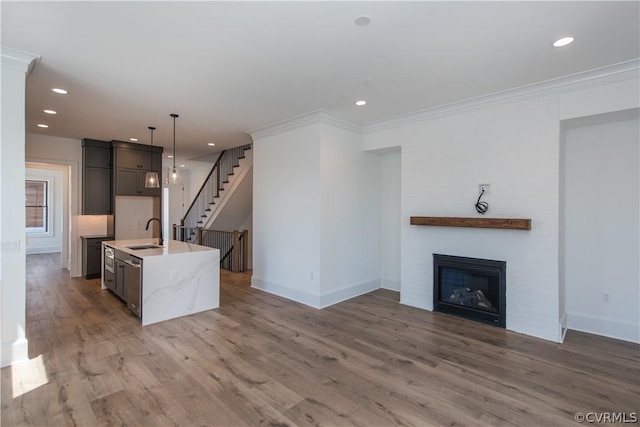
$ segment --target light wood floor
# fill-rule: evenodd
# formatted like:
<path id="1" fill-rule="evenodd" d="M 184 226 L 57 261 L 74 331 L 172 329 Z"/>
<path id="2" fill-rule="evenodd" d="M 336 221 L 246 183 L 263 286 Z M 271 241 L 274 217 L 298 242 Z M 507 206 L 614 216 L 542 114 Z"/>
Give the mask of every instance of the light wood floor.
<path id="1" fill-rule="evenodd" d="M 222 272 L 221 309 L 141 328 L 140 324 L 110 292 L 100 290 L 99 280 L 70 279 L 68 273 L 59 269 L 59 255 L 33 255 L 27 257 L 27 317 L 30 361 L 2 370 L 2 426 L 26 425 L 117 426 L 273 426 L 516 425 L 520 426 L 573 425 L 575 412 L 640 412 L 640 346 L 570 331 L 565 343 L 560 345 L 455 318 L 399 305 L 397 293 L 379 290 L 320 311 L 249 288 L 249 275 Z"/>

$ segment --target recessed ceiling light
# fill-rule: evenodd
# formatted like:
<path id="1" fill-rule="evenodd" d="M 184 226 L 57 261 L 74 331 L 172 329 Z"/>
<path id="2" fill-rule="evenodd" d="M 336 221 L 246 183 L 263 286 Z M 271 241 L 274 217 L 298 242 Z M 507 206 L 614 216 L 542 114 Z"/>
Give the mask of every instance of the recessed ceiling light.
<path id="1" fill-rule="evenodd" d="M 68 91 L 64 89 L 60 88 L 53 88 L 52 91 L 59 94 L 68 94 Z"/>
<path id="2" fill-rule="evenodd" d="M 182 164 L 179 166 L 184 168 L 185 166 L 186 165 Z"/>
<path id="3" fill-rule="evenodd" d="M 45 124 L 37 124 L 38 127 L 43 128 L 48 128 L 49 126 Z"/>
<path id="4" fill-rule="evenodd" d="M 554 47 L 562 47 L 567 45 L 573 42 L 574 41 L 574 37 L 569 36 L 567 37 L 566 37 L 556 40 L 553 44 Z"/>
<path id="5" fill-rule="evenodd" d="M 371 19 L 370 17 L 365 15 L 362 15 L 355 18 L 354 23 L 358 26 L 366 26 L 370 24 L 371 23 Z"/>
<path id="6" fill-rule="evenodd" d="M 46 109 L 42 111 L 44 111 L 44 113 L 48 114 L 53 115 L 57 114 L 57 112 L 53 110 Z"/>
<path id="7" fill-rule="evenodd" d="M 137 142 L 139 140 L 136 138 L 129 138 L 129 140 L 133 142 Z"/>
<path id="8" fill-rule="evenodd" d="M 364 100 L 359 100 L 355 102 L 355 105 L 358 106 L 362 106 L 366 105 L 367 102 Z"/>
<path id="9" fill-rule="evenodd" d="M 171 155 L 167 155 L 168 158 L 172 158 L 175 156 Z"/>
<path id="10" fill-rule="evenodd" d="M 215 143 L 209 143 L 206 145 L 211 146 L 215 146 Z"/>

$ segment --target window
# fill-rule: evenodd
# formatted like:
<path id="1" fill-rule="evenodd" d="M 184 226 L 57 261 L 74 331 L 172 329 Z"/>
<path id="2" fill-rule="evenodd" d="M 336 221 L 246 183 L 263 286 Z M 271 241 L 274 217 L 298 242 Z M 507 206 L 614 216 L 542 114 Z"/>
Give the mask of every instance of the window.
<path id="1" fill-rule="evenodd" d="M 47 233 L 49 230 L 49 214 L 48 210 L 49 190 L 49 182 L 40 180 L 26 180 L 26 194 L 25 198 L 26 208 L 26 233 Z"/>

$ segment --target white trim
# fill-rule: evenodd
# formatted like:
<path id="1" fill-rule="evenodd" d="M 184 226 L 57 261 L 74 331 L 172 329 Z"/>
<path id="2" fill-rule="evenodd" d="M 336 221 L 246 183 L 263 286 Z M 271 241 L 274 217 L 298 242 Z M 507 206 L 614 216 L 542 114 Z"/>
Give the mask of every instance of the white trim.
<path id="1" fill-rule="evenodd" d="M 322 309 L 343 301 L 371 292 L 380 288 L 380 283 L 378 279 L 368 281 L 353 285 L 321 295 L 317 295 L 282 285 L 266 281 L 253 276 L 251 280 L 251 287 L 272 294 L 309 306 L 313 308 Z"/>
<path id="2" fill-rule="evenodd" d="M 227 203 L 231 200 L 233 194 L 242 183 L 249 172 L 252 171 L 253 165 L 253 150 L 249 150 L 245 152 L 245 158 L 239 160 L 239 171 L 230 177 L 228 183 L 223 185 L 223 191 L 222 196 L 214 206 L 214 208 L 203 221 L 202 228 L 213 228 L 215 222 L 222 212 Z"/>
<path id="3" fill-rule="evenodd" d="M 561 330 L 560 331 L 560 342 L 562 343 L 564 340 L 566 336 L 567 330 L 568 332 L 567 323 L 567 315 L 565 311 L 561 316 L 560 319 L 559 325 Z"/>
<path id="4" fill-rule="evenodd" d="M 527 85 L 438 106 L 373 122 L 368 123 L 363 126 L 363 133 L 367 134 L 398 127 L 409 122 L 426 119 L 443 114 L 465 110 L 514 98 L 536 95 L 545 92 L 558 91 L 566 87 L 581 84 L 597 85 L 602 84 L 601 79 L 609 79 L 613 81 L 626 80 L 638 78 L 640 70 L 640 59 L 634 59 L 616 64 Z"/>
<path id="5" fill-rule="evenodd" d="M 401 285 L 399 280 L 384 278 L 382 278 L 380 288 L 399 292 L 401 289 Z"/>
<path id="6" fill-rule="evenodd" d="M 39 247 L 31 248 L 27 246 L 26 249 L 26 253 L 27 255 L 36 254 L 57 253 L 61 252 L 61 247 L 57 246 Z"/>
<path id="7" fill-rule="evenodd" d="M 319 300 L 318 296 L 310 293 L 278 284 L 269 282 L 252 276 L 251 283 L 251 287 L 272 294 L 315 308 L 319 308 Z"/>
<path id="8" fill-rule="evenodd" d="M 602 79 L 614 81 L 627 80 L 637 78 L 640 73 L 640 57 L 628 61 L 565 76 L 501 91 L 447 104 L 437 106 L 369 123 L 361 126 L 325 110 L 321 109 L 306 113 L 247 132 L 254 140 L 287 131 L 318 123 L 328 124 L 359 134 L 367 134 L 398 127 L 415 120 L 423 120 L 431 117 L 472 108 L 516 98 L 535 95 L 545 92 L 557 92 L 564 88 L 579 85 L 591 85 L 602 84 Z"/>
<path id="9" fill-rule="evenodd" d="M 362 127 L 352 122 L 338 116 L 325 110 L 320 109 L 314 111 L 302 114 L 283 121 L 277 122 L 248 132 L 254 140 L 276 134 L 319 123 L 328 124 L 358 134 L 362 134 Z"/>
<path id="10" fill-rule="evenodd" d="M 3 368 L 22 361 L 28 360 L 28 340 L 25 338 L 19 338 L 13 341 L 2 341 L 1 348 L 0 367 Z"/>
<path id="11" fill-rule="evenodd" d="M 54 208 L 56 204 L 53 198 L 58 196 L 55 193 L 55 184 L 56 186 L 55 176 L 44 176 L 37 174 L 30 175 L 27 171 L 25 175 L 25 185 L 27 181 L 38 181 L 47 183 L 46 190 L 46 210 L 47 214 L 46 223 L 46 227 L 29 227 L 25 225 L 25 233 L 27 238 L 41 238 L 54 237 L 55 233 L 54 214 Z M 60 195 L 60 199 L 62 199 L 62 195 Z"/>
<path id="12" fill-rule="evenodd" d="M 355 297 L 371 292 L 380 288 L 380 281 L 377 279 L 372 280 L 353 285 L 334 291 L 324 294 L 319 297 L 319 308 L 324 308 Z"/>
<path id="13" fill-rule="evenodd" d="M 628 322 L 616 321 L 593 315 L 584 313 L 567 313 L 567 329 L 589 333 L 635 343 L 640 343 L 640 325 Z"/>
<path id="14" fill-rule="evenodd" d="M 9 66 L 25 72 L 27 75 L 33 72 L 40 60 L 41 56 L 28 52 L 4 46 L 3 45 L 0 49 L 2 60 L 2 66 Z"/>

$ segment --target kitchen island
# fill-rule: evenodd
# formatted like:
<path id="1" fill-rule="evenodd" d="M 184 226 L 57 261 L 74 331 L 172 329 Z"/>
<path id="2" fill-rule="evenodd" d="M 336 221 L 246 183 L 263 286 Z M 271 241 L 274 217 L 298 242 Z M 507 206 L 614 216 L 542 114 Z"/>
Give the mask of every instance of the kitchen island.
<path id="1" fill-rule="evenodd" d="M 157 239 L 133 239 L 131 240 L 115 240 L 103 242 L 103 262 L 102 289 L 110 289 L 126 302 L 129 308 L 140 317 L 143 326 L 219 307 L 219 269 L 220 255 L 218 249 L 168 239 L 162 246 L 157 244 Z M 110 266 L 109 256 L 114 256 Z"/>

